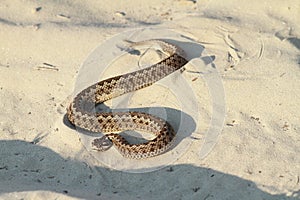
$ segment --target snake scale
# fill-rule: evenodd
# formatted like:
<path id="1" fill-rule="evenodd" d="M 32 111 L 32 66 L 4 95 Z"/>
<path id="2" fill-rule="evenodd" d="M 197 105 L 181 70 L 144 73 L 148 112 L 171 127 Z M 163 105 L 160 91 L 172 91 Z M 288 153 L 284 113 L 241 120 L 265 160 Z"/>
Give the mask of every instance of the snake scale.
<path id="1" fill-rule="evenodd" d="M 134 49 L 145 46 L 157 49 L 167 54 L 168 57 L 157 63 L 149 67 L 133 72 L 109 78 L 96 83 L 88 87 L 77 94 L 71 103 L 67 110 L 67 116 L 70 122 L 77 127 L 93 132 L 101 132 L 106 134 L 100 138 L 97 138 L 92 141 L 92 148 L 98 151 L 105 151 L 114 145 L 123 157 L 135 159 L 147 158 L 161 154 L 167 151 L 171 146 L 176 134 L 173 128 L 167 121 L 147 113 L 129 111 L 129 112 L 116 112 L 111 111 L 107 112 L 97 111 L 94 110 L 96 105 L 101 104 L 108 100 L 129 92 L 135 91 L 148 86 L 174 72 L 184 66 L 187 62 L 184 51 L 176 45 L 170 43 L 164 40 L 156 39 L 137 42 L 126 41 L 129 43 L 129 48 Z M 124 131 L 131 130 L 142 131 L 153 134 L 155 138 L 144 143 L 136 144 L 130 144 L 126 139 L 116 132 Z"/>

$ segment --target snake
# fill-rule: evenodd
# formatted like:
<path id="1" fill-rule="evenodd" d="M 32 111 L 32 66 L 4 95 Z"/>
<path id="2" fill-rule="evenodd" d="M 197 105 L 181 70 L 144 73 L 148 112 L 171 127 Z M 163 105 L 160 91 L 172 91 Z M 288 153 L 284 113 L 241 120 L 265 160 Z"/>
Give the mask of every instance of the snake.
<path id="1" fill-rule="evenodd" d="M 103 136 L 92 140 L 91 145 L 94 150 L 101 152 L 105 151 L 114 146 L 123 157 L 133 159 L 140 159 L 152 157 L 162 154 L 168 151 L 173 144 L 176 133 L 170 123 L 165 120 L 153 115 L 147 113 L 132 111 L 121 112 L 112 110 L 107 111 L 101 110 L 95 110 L 96 106 L 103 104 L 108 100 L 130 92 L 136 91 L 149 86 L 172 73 L 182 68 L 187 63 L 186 54 L 180 47 L 164 39 L 153 39 L 135 42 L 124 40 L 127 44 L 128 49 L 134 50 L 147 47 L 153 48 L 167 55 L 166 58 L 148 67 L 132 72 L 115 76 L 95 83 L 79 92 L 73 99 L 67 109 L 67 117 L 71 124 L 85 130 L 96 133 L 103 133 Z M 119 134 L 121 131 L 141 131 L 152 134 L 154 138 L 145 142 L 136 144 L 132 144 Z"/>

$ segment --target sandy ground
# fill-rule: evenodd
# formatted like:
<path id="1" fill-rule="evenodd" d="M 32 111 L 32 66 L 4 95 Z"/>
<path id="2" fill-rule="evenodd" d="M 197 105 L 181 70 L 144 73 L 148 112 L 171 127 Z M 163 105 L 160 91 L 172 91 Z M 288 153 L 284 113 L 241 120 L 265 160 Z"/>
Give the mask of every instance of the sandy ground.
<path id="1" fill-rule="evenodd" d="M 299 120 L 300 100 L 300 4 L 299 0 L 281 1 L 243 1 L 229 0 L 222 3 L 218 1 L 191 1 L 187 0 L 147 1 L 95 1 L 34 1 L 2 0 L 0 4 L 0 186 L 0 199 L 206 199 L 300 199 L 300 124 Z M 119 33 L 137 28 L 149 28 L 169 28 L 190 38 L 202 45 L 218 71 L 224 86 L 226 109 L 226 118 L 216 144 L 206 157 L 200 159 L 199 152 L 207 134 L 193 140 L 186 152 L 166 167 L 149 173 L 127 173 L 112 169 L 94 158 L 82 145 L 76 131 L 63 123 L 66 108 L 70 100 L 81 65 L 91 52 L 102 43 Z M 202 116 L 197 123 L 200 132 L 205 133 L 209 128 L 214 106 L 211 101 L 213 92 L 206 88 L 205 73 L 194 74 L 186 70 L 182 75 L 194 89 Z"/>

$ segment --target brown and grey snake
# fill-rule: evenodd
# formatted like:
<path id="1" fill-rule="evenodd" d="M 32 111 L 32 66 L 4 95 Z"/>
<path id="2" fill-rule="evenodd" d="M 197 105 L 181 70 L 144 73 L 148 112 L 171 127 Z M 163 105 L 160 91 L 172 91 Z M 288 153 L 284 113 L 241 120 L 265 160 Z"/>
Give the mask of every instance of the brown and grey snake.
<path id="1" fill-rule="evenodd" d="M 149 67 L 133 72 L 109 78 L 96 83 L 86 88 L 76 95 L 67 110 L 67 116 L 70 122 L 77 127 L 93 132 L 101 132 L 106 133 L 103 137 L 92 140 L 92 146 L 95 150 L 104 151 L 114 145 L 123 156 L 128 158 L 139 159 L 155 156 L 166 152 L 171 146 L 176 134 L 171 125 L 166 121 L 150 114 L 138 112 L 115 112 L 111 111 L 107 112 L 98 112 L 93 111 L 96 105 L 101 104 L 108 100 L 126 93 L 132 92 L 151 85 L 161 79 L 174 72 L 184 66 L 187 62 L 184 51 L 179 47 L 164 40 L 148 40 L 139 42 L 130 42 L 130 48 L 134 49 L 140 46 L 149 46 L 153 48 L 158 49 L 170 56 Z M 144 143 L 138 144 L 130 144 L 126 139 L 116 132 L 124 131 L 127 130 L 132 130 L 148 132 L 155 135 L 155 138 Z"/>

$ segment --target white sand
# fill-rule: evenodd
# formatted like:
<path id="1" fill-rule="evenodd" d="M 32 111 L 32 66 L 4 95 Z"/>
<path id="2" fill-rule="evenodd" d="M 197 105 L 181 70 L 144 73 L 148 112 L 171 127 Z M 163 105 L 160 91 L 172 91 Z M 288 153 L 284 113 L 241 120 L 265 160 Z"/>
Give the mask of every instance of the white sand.
<path id="1" fill-rule="evenodd" d="M 30 1 L 2 0 L 0 4 L 0 145 L 0 199 L 252 199 L 300 199 L 300 124 L 299 120 L 300 100 L 300 22 L 300 4 L 299 0 L 281 1 L 256 1 L 252 2 L 229 0 L 224 3 L 220 1 L 201 1 L 195 2 L 186 0 L 166 1 L 100 1 L 92 0 L 87 3 L 80 1 Z M 135 28 L 146 28 L 150 26 L 168 28 L 191 38 L 203 45 L 206 55 L 215 57 L 214 63 L 222 79 L 225 93 L 226 113 L 225 124 L 215 146 L 204 159 L 200 159 L 199 152 L 205 140 L 214 108 L 210 91 L 205 80 L 209 76 L 207 67 L 200 75 L 189 72 L 192 68 L 188 67 L 182 75 L 195 91 L 200 113 L 200 117 L 197 122 L 198 131 L 202 132 L 198 140 L 194 139 L 189 149 L 168 167 L 149 173 L 132 174 L 114 170 L 104 165 L 92 156 L 79 141 L 77 132 L 63 123 L 65 109 L 69 103 L 81 64 L 96 47 L 116 34 Z M 168 103 L 157 97 L 157 101 L 145 105 Z M 141 99 L 137 99 L 137 106 Z"/>

